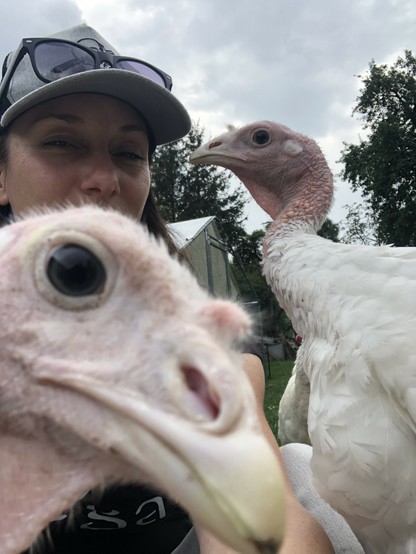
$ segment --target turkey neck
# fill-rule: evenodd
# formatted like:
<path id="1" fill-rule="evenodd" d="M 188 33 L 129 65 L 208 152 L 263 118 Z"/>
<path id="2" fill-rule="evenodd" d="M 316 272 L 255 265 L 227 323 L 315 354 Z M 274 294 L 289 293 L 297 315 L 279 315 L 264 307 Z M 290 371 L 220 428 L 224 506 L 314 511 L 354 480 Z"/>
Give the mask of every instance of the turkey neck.
<path id="1" fill-rule="evenodd" d="M 332 174 L 324 158 L 314 163 L 308 163 L 300 177 L 291 178 L 289 171 L 277 187 L 278 192 L 277 201 L 275 196 L 275 203 L 277 210 L 274 220 L 269 226 L 266 232 L 263 245 L 263 251 L 266 256 L 270 247 L 279 239 L 287 238 L 294 233 L 300 232 L 314 234 L 319 230 L 325 220 L 331 206 L 333 194 L 333 179 Z"/>

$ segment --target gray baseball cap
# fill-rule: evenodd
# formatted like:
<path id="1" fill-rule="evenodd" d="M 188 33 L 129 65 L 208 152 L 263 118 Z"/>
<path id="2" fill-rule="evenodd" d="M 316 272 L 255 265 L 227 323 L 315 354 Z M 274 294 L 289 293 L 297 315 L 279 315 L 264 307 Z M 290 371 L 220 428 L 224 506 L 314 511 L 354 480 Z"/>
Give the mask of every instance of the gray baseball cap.
<path id="1" fill-rule="evenodd" d="M 65 76 L 57 80 L 47 83 L 39 79 L 34 70 L 28 54 L 26 53 L 16 68 L 8 86 L 3 82 L 0 88 L 0 98 L 7 101 L 7 106 L 1 115 L 1 126 L 6 127 L 17 117 L 31 108 L 51 99 L 74 93 L 96 93 L 108 95 L 128 103 L 140 113 L 152 134 L 156 145 L 168 143 L 185 136 L 191 128 L 191 121 L 188 113 L 184 107 L 167 88 L 136 72 L 115 68 L 93 69 Z M 96 31 L 85 23 L 44 38 L 57 38 L 88 45 L 88 39 L 98 42 L 107 51 L 115 55 L 120 54 Z M 5 61 L 6 70 L 14 56 L 12 52 Z"/>

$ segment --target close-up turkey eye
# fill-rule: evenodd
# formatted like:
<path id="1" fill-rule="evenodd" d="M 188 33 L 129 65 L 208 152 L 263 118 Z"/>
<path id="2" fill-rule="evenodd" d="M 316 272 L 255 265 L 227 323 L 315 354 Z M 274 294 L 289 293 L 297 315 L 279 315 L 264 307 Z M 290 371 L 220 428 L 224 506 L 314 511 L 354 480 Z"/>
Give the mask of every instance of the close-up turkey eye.
<path id="1" fill-rule="evenodd" d="M 102 293 L 106 280 L 106 272 L 104 266 L 97 256 L 85 247 L 75 244 L 67 244 L 57 248 L 50 256 L 47 266 L 47 275 L 50 282 L 56 290 L 67 296 L 78 297 Z"/>
<path id="2" fill-rule="evenodd" d="M 258 130 L 253 133 L 253 134 L 252 138 L 254 143 L 255 143 L 259 145 L 263 145 L 268 143 L 270 139 L 270 135 L 268 131 L 264 130 Z"/>

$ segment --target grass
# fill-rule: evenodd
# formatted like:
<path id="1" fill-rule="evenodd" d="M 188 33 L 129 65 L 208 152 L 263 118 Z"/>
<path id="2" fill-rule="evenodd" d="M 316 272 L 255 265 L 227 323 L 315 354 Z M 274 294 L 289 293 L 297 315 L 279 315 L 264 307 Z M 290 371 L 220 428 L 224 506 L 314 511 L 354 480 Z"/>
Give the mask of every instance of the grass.
<path id="1" fill-rule="evenodd" d="M 266 382 L 266 386 L 264 408 L 266 417 L 273 432 L 277 439 L 277 424 L 278 408 L 281 397 L 285 389 L 292 372 L 294 361 L 274 361 L 271 362 L 271 372 Z"/>

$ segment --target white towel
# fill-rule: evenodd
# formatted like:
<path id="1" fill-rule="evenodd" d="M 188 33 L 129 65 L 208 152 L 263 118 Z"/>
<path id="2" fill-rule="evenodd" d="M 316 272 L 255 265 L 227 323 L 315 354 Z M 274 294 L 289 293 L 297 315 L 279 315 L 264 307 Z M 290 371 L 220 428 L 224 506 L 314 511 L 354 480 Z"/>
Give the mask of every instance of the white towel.
<path id="1" fill-rule="evenodd" d="M 280 447 L 288 476 L 298 500 L 324 529 L 330 540 L 336 554 L 365 554 L 363 549 L 343 517 L 336 512 L 320 497 L 311 484 L 310 462 L 312 451 L 310 446 L 296 443 Z M 199 554 L 199 548 L 197 539 L 194 529 L 191 529 L 180 544 L 171 554 Z"/>
<path id="2" fill-rule="evenodd" d="M 343 517 L 331 508 L 328 503 L 321 498 L 311 484 L 311 478 L 310 461 L 312 453 L 312 449 L 309 445 L 297 443 L 291 443 L 280 448 L 285 465 L 286 471 L 295 493 L 299 501 L 304 507 L 324 529 L 330 540 L 336 554 L 364 554 L 364 550 L 346 522 Z"/>

